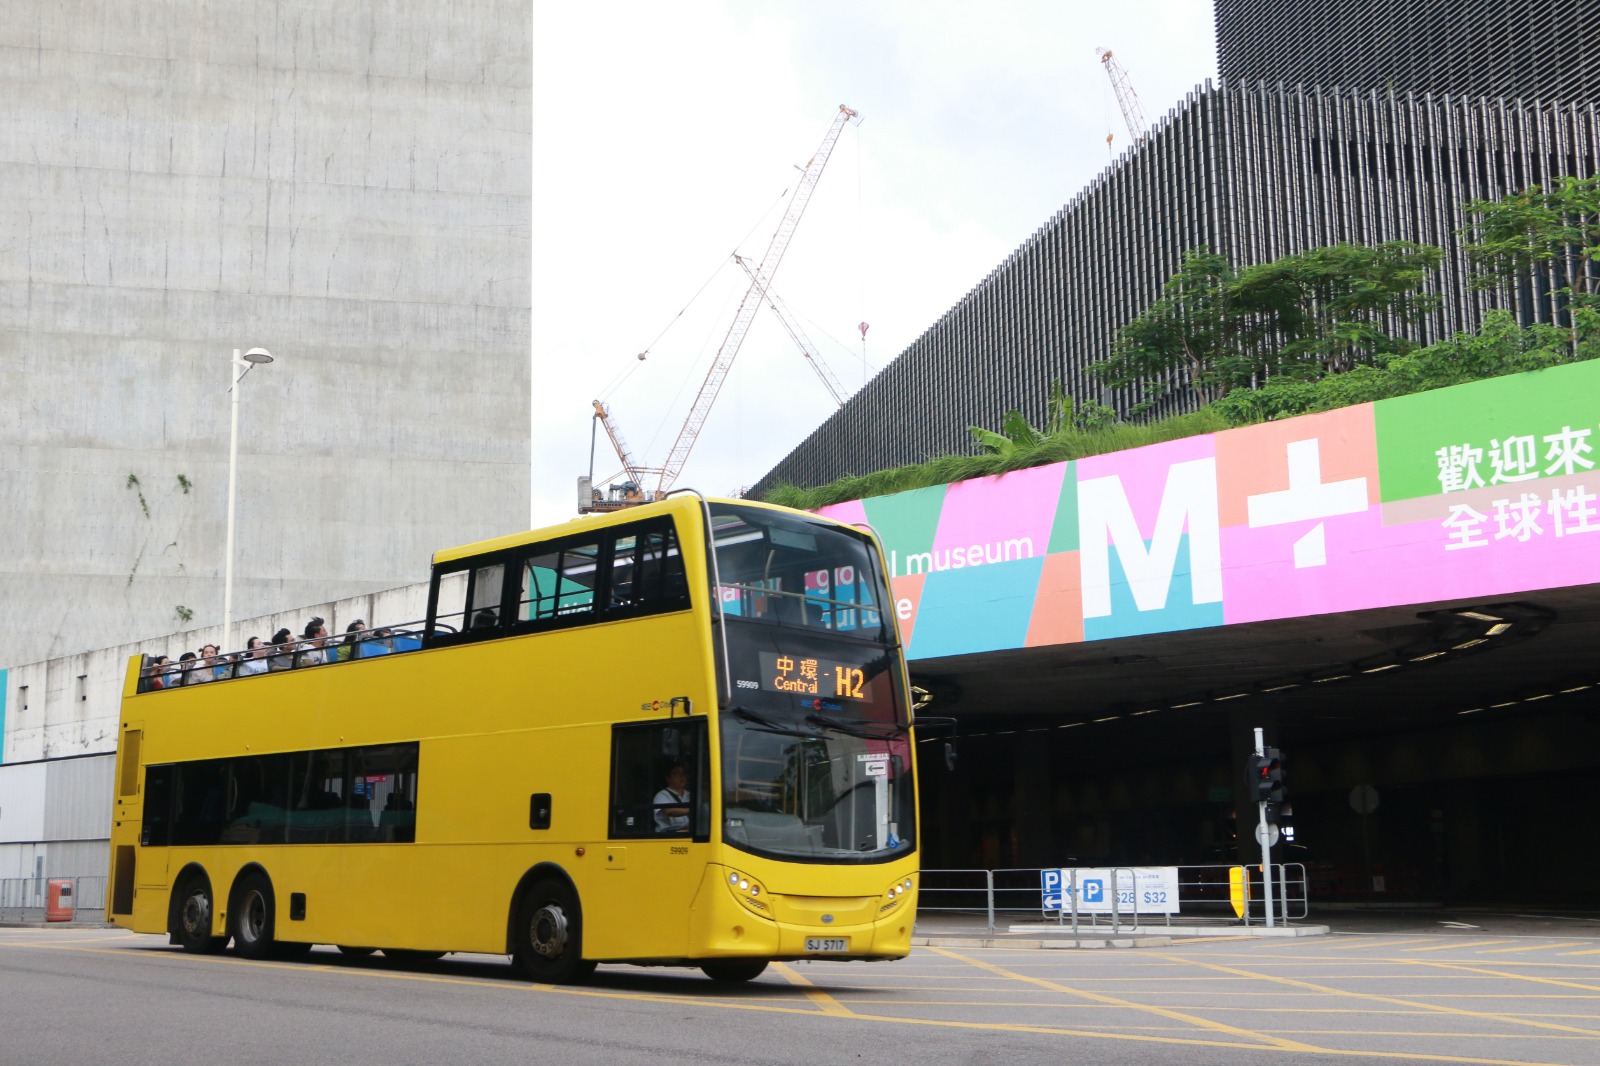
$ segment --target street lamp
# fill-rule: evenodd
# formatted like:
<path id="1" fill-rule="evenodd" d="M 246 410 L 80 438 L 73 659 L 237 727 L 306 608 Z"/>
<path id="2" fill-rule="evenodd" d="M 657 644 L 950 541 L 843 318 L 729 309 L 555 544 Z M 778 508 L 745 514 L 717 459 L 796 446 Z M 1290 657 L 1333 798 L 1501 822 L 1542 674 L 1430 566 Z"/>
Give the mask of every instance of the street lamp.
<path id="1" fill-rule="evenodd" d="M 274 357 L 263 348 L 252 348 L 243 352 L 235 348 L 231 362 L 231 422 L 227 501 L 223 635 L 224 650 L 231 650 L 235 647 L 232 629 L 233 616 L 232 600 L 238 429 L 240 383 L 254 365 L 271 363 Z"/>

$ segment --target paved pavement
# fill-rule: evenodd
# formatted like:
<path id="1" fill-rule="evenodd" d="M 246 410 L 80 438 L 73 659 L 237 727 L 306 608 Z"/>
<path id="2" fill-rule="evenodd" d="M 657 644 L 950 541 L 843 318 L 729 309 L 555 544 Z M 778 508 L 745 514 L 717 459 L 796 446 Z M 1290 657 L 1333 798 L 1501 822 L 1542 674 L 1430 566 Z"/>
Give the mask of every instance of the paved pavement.
<path id="1" fill-rule="evenodd" d="M 8 1022 L 5 1062 L 108 1062 L 109 1048 L 122 1066 L 225 1061 L 236 1066 L 389 1066 L 405 1063 L 523 1066 L 544 1061 L 599 1066 L 808 1066 L 840 1062 L 913 1062 L 923 1066 L 1060 1066 L 1062 1062 L 1117 1066 L 1327 1066 L 1355 1062 L 1592 1066 L 1600 1060 L 1600 928 L 1586 916 L 1530 910 L 1339 916 L 1330 935 L 1268 939 L 1219 931 L 1144 950 L 1026 950 L 1021 937 L 989 947 L 952 946 L 958 922 L 944 942 L 916 947 L 906 961 L 866 965 L 826 958 L 775 964 L 748 985 L 721 986 L 692 969 L 602 966 L 586 986 L 550 987 L 520 981 L 502 956 L 455 955 L 428 964 L 346 956 L 322 947 L 299 963 L 253 962 L 233 955 L 193 956 L 166 945 L 165 938 L 83 926 L 0 930 L 0 1026 Z M 1582 935 L 1511 932 L 1558 922 Z"/>

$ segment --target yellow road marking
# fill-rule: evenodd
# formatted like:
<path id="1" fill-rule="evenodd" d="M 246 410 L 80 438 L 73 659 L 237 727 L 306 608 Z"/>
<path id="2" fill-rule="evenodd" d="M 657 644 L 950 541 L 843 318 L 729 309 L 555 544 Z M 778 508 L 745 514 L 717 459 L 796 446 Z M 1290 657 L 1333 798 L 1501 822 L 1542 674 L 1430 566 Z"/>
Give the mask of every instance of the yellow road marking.
<path id="1" fill-rule="evenodd" d="M 1332 995 L 1401 1006 L 1409 1008 L 1497 1021 L 1513 1025 L 1520 1025 L 1590 1036 L 1600 1036 L 1599 1030 L 1560 1025 L 1493 1013 L 1472 1011 L 1464 1009 L 1412 1000 L 1355 992 L 1285 977 L 1280 977 L 1222 966 L 1217 964 L 1174 956 L 1187 964 L 1279 984 L 1321 992 Z"/>
<path id="2" fill-rule="evenodd" d="M 836 998 L 818 988 L 807 978 L 795 971 L 792 966 L 785 963 L 776 962 L 771 964 L 772 968 L 792 984 L 800 988 L 806 997 L 814 1003 L 826 1014 L 845 1016 L 854 1016 L 853 1012 L 844 1007 Z"/>
<path id="3" fill-rule="evenodd" d="M 1465 942 L 1451 942 L 1408 949 L 1413 952 L 1435 951 L 1479 947 L 1507 943 L 1504 939 Z"/>
<path id="4" fill-rule="evenodd" d="M 1581 946 L 1589 941 L 1577 941 L 1551 944 L 1545 943 L 1508 948 L 1497 948 L 1490 951 L 1483 952 L 1483 954 L 1512 953 Z"/>
<path id="5" fill-rule="evenodd" d="M 1258 1041 L 1264 1044 L 1288 1050 L 1316 1050 L 1304 1045 L 1177 1011 L 1143 1004 L 1008 971 L 976 959 L 965 959 L 960 955 L 936 948 L 940 953 L 968 962 L 972 965 L 1003 976 L 1037 985 L 1055 991 L 1088 999 L 1104 1004 L 1152 1013 L 1169 1020 L 1184 1022 L 1200 1028 Z"/>
<path id="6" fill-rule="evenodd" d="M 1370 948 L 1417 944 L 1418 937 L 1413 936 L 1408 938 L 1374 942 L 1369 939 L 1353 943 L 1328 944 L 1328 950 L 1345 950 L 1353 948 Z"/>
<path id="7" fill-rule="evenodd" d="M 1600 985 L 1583 984 L 1529 975 L 1503 972 L 1460 964 L 1437 962 L 1430 960 L 1403 960 L 1414 966 L 1425 966 L 1523 981 L 1594 992 L 1600 992 Z M 1600 1035 L 1600 1030 L 1592 1030 L 1596 1035 Z"/>
<path id="8" fill-rule="evenodd" d="M 1600 954 L 1600 949 L 1590 949 L 1590 950 L 1571 952 L 1564 952 L 1561 954 L 1568 956 L 1574 956 Z"/>

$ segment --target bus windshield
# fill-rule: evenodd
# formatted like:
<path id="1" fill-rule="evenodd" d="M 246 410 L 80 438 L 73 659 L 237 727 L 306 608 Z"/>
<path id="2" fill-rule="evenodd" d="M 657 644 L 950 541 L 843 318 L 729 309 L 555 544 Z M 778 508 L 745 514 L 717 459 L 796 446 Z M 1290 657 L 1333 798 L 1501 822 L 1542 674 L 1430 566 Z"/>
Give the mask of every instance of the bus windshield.
<path id="1" fill-rule="evenodd" d="M 817 519 L 736 505 L 712 504 L 713 537 L 731 683 L 730 700 L 721 717 L 724 841 L 743 850 L 780 858 L 833 863 L 882 863 L 912 851 L 914 843 L 914 792 L 901 650 L 884 609 L 889 601 L 877 553 L 869 537 Z"/>
<path id="2" fill-rule="evenodd" d="M 895 638 L 881 610 L 888 600 L 877 552 L 865 535 L 825 522 L 762 509 L 714 503 L 711 510 L 722 610 L 725 616 L 839 634 L 885 644 Z"/>

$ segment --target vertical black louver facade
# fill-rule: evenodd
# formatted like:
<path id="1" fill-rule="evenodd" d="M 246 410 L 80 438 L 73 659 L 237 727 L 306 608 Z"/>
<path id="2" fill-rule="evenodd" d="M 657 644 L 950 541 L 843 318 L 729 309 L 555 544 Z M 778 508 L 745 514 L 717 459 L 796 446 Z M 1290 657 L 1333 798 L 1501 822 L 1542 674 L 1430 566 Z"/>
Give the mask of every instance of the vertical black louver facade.
<path id="1" fill-rule="evenodd" d="M 1243 266 L 1329 243 L 1410 240 L 1439 245 L 1448 251 L 1437 281 L 1444 305 L 1416 332 L 1423 342 L 1475 328 L 1490 303 L 1512 304 L 1525 321 L 1549 318 L 1536 291 L 1492 295 L 1474 289 L 1455 231 L 1463 224 L 1458 205 L 1471 198 L 1492 198 L 1568 174 L 1600 174 L 1599 91 L 1576 102 L 1397 89 L 1269 86 L 1251 79 L 1195 91 L 1142 142 L 1067 205 L 754 487 L 755 494 L 782 483 L 808 485 L 975 448 L 966 426 L 997 427 L 1006 410 L 1017 407 L 1036 423 L 1044 416 L 1049 384 L 1059 379 L 1073 396 L 1098 398 L 1121 410 L 1149 398 L 1158 416 L 1192 408 L 1193 397 L 1180 381 L 1151 381 L 1139 390 L 1105 392 L 1086 371 L 1109 351 L 1117 330 L 1156 299 L 1187 249 L 1209 245 Z M 1232 59 L 1243 35 L 1273 21 L 1249 17 L 1256 7 L 1277 11 L 1273 4 L 1217 0 L 1223 71 L 1254 69 Z M 1315 27 L 1333 23 L 1311 19 L 1293 48 L 1316 53 Z M 1352 0 L 1348 5 L 1291 3 L 1289 9 L 1363 8 Z M 1564 9 L 1600 11 L 1600 0 L 1571 0 Z M 1443 8 L 1446 4 L 1377 4 L 1376 8 Z"/>
<path id="2" fill-rule="evenodd" d="M 1595 100 L 1600 84 L 1600 14 L 1592 0 L 1214 0 L 1220 76 L 1224 84 L 1255 83 L 1333 87 L 1350 89 L 1552 100 Z"/>

